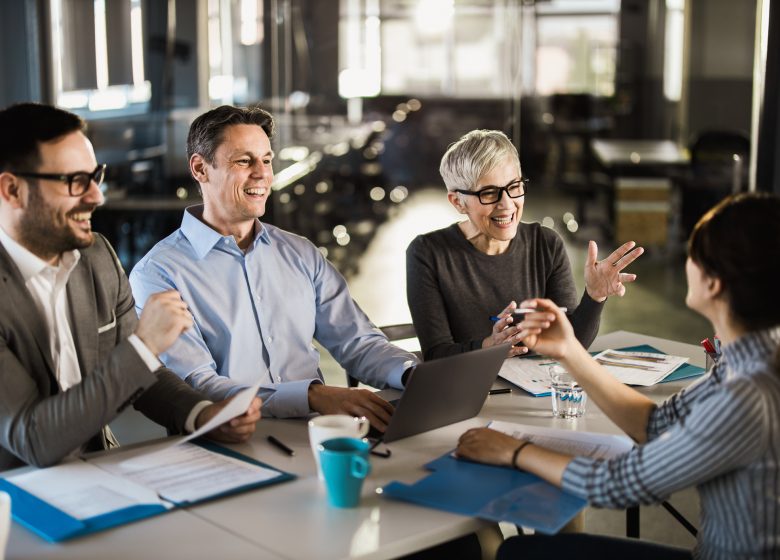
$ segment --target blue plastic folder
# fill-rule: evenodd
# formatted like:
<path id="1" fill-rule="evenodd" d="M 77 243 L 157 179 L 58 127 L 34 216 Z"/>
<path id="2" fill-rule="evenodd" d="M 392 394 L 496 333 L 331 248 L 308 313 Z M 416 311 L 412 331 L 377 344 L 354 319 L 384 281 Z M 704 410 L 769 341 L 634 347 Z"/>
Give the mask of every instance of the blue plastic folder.
<path id="1" fill-rule="evenodd" d="M 246 456 L 208 441 L 195 440 L 191 442 L 209 451 L 221 454 L 279 472 L 278 476 L 253 484 L 231 488 L 227 491 L 194 502 L 176 503 L 166 499 L 166 505 L 156 504 L 137 504 L 86 519 L 78 519 L 55 507 L 6 479 L 0 478 L 0 490 L 7 492 L 11 497 L 13 520 L 50 542 L 58 542 L 82 536 L 157 515 L 176 508 L 204 502 L 253 489 L 294 479 L 295 475 L 281 471 L 275 468 Z"/>
<path id="2" fill-rule="evenodd" d="M 508 468 L 487 465 L 454 458 L 451 454 L 447 454 L 426 465 L 431 474 L 411 485 L 393 482 L 383 488 L 383 496 L 458 514 L 494 521 L 506 521 L 547 534 L 555 534 L 580 511 L 584 508 L 587 501 L 566 493 L 532 474 Z"/>

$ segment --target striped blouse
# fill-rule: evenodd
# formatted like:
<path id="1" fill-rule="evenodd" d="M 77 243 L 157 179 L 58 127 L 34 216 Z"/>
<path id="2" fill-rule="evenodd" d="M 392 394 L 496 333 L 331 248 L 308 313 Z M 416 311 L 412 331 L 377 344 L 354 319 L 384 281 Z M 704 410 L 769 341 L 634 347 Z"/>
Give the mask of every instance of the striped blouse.
<path id="1" fill-rule="evenodd" d="M 674 492 L 696 484 L 701 502 L 700 530 L 693 557 L 733 559 L 752 558 L 780 559 L 780 372 L 773 370 L 771 364 L 780 341 L 780 326 L 771 329 L 750 333 L 723 348 L 723 355 L 711 372 L 655 409 L 648 423 L 648 442 L 621 456 L 608 460 L 597 460 L 581 457 L 572 460 L 564 472 L 562 486 L 567 491 L 584 498 L 597 507 L 622 508 L 633 505 L 659 503 Z"/>

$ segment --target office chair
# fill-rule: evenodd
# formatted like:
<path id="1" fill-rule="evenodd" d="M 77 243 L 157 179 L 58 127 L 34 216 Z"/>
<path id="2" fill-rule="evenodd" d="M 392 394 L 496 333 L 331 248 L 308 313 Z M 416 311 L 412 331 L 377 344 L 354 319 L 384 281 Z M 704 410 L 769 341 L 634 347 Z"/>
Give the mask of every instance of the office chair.
<path id="1" fill-rule="evenodd" d="M 750 149 L 750 139 L 742 132 L 721 130 L 710 130 L 699 134 L 689 146 L 691 158 L 689 173 L 681 180 L 682 192 L 682 221 L 685 235 L 687 236 L 701 215 L 728 194 L 740 192 L 746 189 L 747 183 Z"/>
<path id="2" fill-rule="evenodd" d="M 398 324 L 385 326 L 379 328 L 387 337 L 390 342 L 395 341 L 416 338 L 416 331 L 412 323 L 406 323 L 402 324 Z M 357 379 L 347 374 L 347 383 L 349 387 L 357 387 L 359 383 Z M 421 352 L 412 352 L 419 357 L 418 358 L 422 359 L 422 355 Z"/>

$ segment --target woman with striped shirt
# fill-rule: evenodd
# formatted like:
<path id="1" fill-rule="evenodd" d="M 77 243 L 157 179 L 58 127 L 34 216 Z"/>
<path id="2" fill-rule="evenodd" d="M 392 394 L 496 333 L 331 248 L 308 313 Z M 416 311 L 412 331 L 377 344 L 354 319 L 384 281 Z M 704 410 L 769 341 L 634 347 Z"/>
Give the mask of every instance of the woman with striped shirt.
<path id="1" fill-rule="evenodd" d="M 598 507 L 616 508 L 658 503 L 677 491 L 694 485 L 701 494 L 701 525 L 693 558 L 780 558 L 780 293 L 780 198 L 764 194 L 743 194 L 727 198 L 702 217 L 691 235 L 686 270 L 688 285 L 686 304 L 709 320 L 723 345 L 723 354 L 717 365 L 705 376 L 660 405 L 610 376 L 578 343 L 564 314 L 550 300 L 534 299 L 521 304 L 544 311 L 527 315 L 521 325 L 526 331 L 525 344 L 536 351 L 559 360 L 609 418 L 638 443 L 631 452 L 606 461 L 567 456 L 485 428 L 467 431 L 460 439 L 457 452 L 460 457 L 527 470 Z M 533 558 L 549 556 L 552 550 L 563 558 L 567 550 L 588 558 L 591 551 L 600 558 L 691 558 L 691 552 L 638 541 L 578 534 L 511 538 L 502 545 L 497 558 Z"/>

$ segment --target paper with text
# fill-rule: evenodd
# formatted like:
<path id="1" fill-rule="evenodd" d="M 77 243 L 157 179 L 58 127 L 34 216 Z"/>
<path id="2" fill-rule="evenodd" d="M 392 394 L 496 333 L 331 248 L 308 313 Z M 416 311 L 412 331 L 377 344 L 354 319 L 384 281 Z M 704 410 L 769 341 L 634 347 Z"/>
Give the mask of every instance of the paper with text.
<path id="1" fill-rule="evenodd" d="M 606 350 L 593 357 L 598 362 L 617 379 L 625 384 L 641 386 L 649 386 L 658 383 L 679 367 L 688 362 L 688 358 L 658 353 Z"/>
<path id="2" fill-rule="evenodd" d="M 263 467 L 222 454 L 213 452 L 191 443 L 185 443 L 179 445 L 166 447 L 153 453 L 129 454 L 116 454 L 91 460 L 95 465 L 106 471 L 151 489 L 165 499 L 178 503 L 191 502 L 222 494 L 235 489 L 273 479 L 279 475 L 278 471 Z"/>
<path id="3" fill-rule="evenodd" d="M 500 370 L 498 375 L 504 379 L 514 384 L 535 396 L 550 396 L 551 390 L 548 369 L 551 365 L 558 364 L 555 360 L 540 356 L 535 356 L 528 358 L 509 358 L 505 360 Z"/>
<path id="4" fill-rule="evenodd" d="M 135 505 L 158 504 L 170 509 L 171 505 L 161 500 L 153 490 L 116 477 L 87 462 L 79 460 L 53 467 L 35 470 L 7 478 L 10 482 L 75 518 L 83 520 Z"/>
<path id="5" fill-rule="evenodd" d="M 595 459 L 607 459 L 630 451 L 634 445 L 631 439 L 626 436 L 605 434 L 541 427 L 498 421 L 492 421 L 488 427 L 516 438 L 530 441 L 535 444 L 565 454 L 575 456 L 583 456 Z"/>

